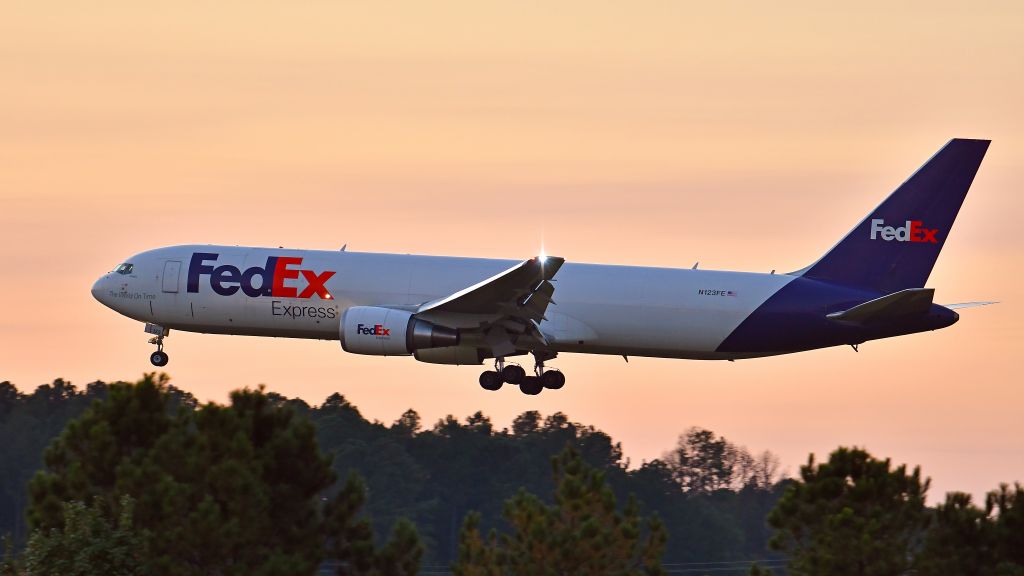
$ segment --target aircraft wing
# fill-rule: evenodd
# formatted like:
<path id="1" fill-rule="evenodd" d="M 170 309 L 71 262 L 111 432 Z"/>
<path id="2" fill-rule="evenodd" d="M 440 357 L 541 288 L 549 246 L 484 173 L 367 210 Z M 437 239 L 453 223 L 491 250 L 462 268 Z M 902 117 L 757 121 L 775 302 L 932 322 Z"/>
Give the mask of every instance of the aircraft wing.
<path id="1" fill-rule="evenodd" d="M 930 309 L 934 295 L 934 289 L 924 288 L 912 288 L 895 292 L 882 297 L 871 300 L 843 311 L 828 314 L 827 318 L 838 321 L 861 323 L 894 318 L 910 315 L 923 314 Z"/>
<path id="2" fill-rule="evenodd" d="M 510 354 L 522 346 L 516 345 L 519 338 L 525 336 L 546 345 L 547 341 L 539 329 L 539 322 L 545 319 L 544 313 L 552 300 L 554 286 L 551 281 L 564 262 L 563 258 L 538 256 L 522 262 L 494 276 L 446 297 L 422 304 L 416 311 L 417 317 L 438 324 L 465 330 L 478 330 L 487 344 L 492 348 L 496 355 Z"/>

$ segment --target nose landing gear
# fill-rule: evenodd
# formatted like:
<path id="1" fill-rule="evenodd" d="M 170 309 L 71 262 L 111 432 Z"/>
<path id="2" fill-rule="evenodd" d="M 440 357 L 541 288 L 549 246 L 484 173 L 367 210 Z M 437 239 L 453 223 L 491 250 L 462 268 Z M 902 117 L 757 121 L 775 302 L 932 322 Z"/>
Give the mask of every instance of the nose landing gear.
<path id="1" fill-rule="evenodd" d="M 163 351 L 163 338 L 169 334 L 169 329 L 153 324 L 147 323 L 145 327 L 145 332 L 156 335 L 149 339 L 148 343 L 157 345 L 157 350 L 150 355 L 150 361 L 154 366 L 161 367 L 165 366 L 169 361 L 169 357 L 167 353 Z"/>
<path id="2" fill-rule="evenodd" d="M 166 365 L 169 361 L 169 357 L 167 353 L 163 351 L 161 347 L 150 355 L 150 360 L 153 365 L 158 367 L 162 367 Z"/>

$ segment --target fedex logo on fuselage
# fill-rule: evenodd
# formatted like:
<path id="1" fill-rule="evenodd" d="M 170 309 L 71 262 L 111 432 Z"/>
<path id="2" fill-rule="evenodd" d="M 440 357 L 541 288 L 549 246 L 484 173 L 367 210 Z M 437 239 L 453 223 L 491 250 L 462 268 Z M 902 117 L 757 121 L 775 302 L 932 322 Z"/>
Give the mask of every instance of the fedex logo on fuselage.
<path id="1" fill-rule="evenodd" d="M 336 272 L 326 271 L 319 274 L 312 270 L 300 268 L 303 258 L 299 257 L 281 257 L 269 256 L 264 267 L 255 266 L 242 271 L 238 267 L 228 264 L 216 266 L 207 263 L 216 261 L 220 255 L 215 253 L 194 253 L 189 264 L 187 283 L 187 293 L 198 293 L 200 280 L 204 276 L 209 276 L 210 285 L 214 292 L 223 296 L 231 296 L 240 290 L 249 297 L 268 296 L 279 298 L 310 298 L 315 295 L 323 299 L 333 299 L 325 284 Z M 301 276 L 308 283 L 301 291 L 292 283 Z"/>
<path id="2" fill-rule="evenodd" d="M 938 243 L 937 238 L 938 229 L 929 229 L 922 226 L 923 222 L 919 220 L 906 221 L 904 226 L 900 227 L 886 226 L 884 219 L 871 219 L 870 239 L 874 240 L 878 238 L 884 241 L 892 241 L 922 243 Z"/>

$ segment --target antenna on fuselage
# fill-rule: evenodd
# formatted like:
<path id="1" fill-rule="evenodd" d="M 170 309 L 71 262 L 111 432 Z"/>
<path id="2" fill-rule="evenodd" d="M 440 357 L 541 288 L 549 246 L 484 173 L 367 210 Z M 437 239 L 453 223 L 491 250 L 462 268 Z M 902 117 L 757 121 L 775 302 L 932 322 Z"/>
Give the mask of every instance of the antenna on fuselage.
<path id="1" fill-rule="evenodd" d="M 347 243 L 343 245 L 340 250 L 341 252 L 345 252 L 347 247 Z"/>
<path id="2" fill-rule="evenodd" d="M 698 269 L 699 261 L 697 261 L 692 267 L 691 269 L 694 270 Z"/>

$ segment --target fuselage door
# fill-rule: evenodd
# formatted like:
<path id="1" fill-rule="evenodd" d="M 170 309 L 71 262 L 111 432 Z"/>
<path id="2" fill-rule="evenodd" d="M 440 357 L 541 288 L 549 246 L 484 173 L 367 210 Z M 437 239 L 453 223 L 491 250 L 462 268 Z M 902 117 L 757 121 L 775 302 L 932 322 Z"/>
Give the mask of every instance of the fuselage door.
<path id="1" fill-rule="evenodd" d="M 166 293 L 178 293 L 179 276 L 181 265 L 181 261 L 169 260 L 165 262 L 162 280 L 162 290 Z"/>

